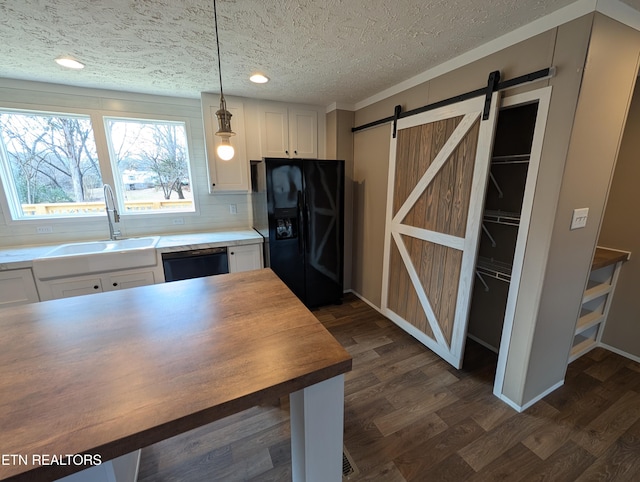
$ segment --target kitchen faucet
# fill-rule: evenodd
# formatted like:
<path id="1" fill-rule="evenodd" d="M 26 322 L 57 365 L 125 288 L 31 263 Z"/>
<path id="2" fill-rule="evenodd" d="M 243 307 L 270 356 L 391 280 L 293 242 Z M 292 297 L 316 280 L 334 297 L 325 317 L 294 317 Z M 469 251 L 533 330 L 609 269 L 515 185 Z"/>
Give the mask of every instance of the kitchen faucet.
<path id="1" fill-rule="evenodd" d="M 110 236 L 110 240 L 117 240 L 121 235 L 120 229 L 115 229 L 114 224 L 120 222 L 120 216 L 117 210 L 114 195 L 112 188 L 109 184 L 104 184 L 103 188 L 104 192 L 104 197 Z M 111 214 L 114 216 L 112 220 Z"/>

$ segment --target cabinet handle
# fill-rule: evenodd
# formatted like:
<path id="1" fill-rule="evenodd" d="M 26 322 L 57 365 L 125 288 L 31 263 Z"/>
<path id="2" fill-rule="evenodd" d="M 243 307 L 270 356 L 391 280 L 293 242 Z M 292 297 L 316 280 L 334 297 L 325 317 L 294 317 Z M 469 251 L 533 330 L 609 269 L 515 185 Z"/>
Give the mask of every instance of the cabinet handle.
<path id="1" fill-rule="evenodd" d="M 118 284 L 119 283 L 115 282 L 113 284 L 114 287 L 118 286 Z"/>
<path id="2" fill-rule="evenodd" d="M 298 155 L 297 154 L 297 150 L 294 150 L 294 154 Z"/>
<path id="3" fill-rule="evenodd" d="M 92 287 L 96 290 L 99 289 L 99 285 L 95 285 Z"/>
<path id="4" fill-rule="evenodd" d="M 234 255 L 234 252 L 230 252 L 231 255 Z"/>
<path id="5" fill-rule="evenodd" d="M 288 149 L 287 151 L 286 149 L 285 152 L 288 156 L 289 152 Z"/>

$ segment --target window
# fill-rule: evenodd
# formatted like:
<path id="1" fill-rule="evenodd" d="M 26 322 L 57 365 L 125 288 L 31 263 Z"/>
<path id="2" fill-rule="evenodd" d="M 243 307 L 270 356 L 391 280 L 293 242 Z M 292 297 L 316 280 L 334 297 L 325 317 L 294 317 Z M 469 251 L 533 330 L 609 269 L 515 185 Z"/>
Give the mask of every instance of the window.
<path id="1" fill-rule="evenodd" d="M 34 218 L 68 217 L 104 215 L 103 178 L 113 179 L 122 214 L 195 211 L 188 153 L 186 124 L 182 122 L 107 117 L 100 128 L 106 130 L 107 145 L 97 148 L 90 116 L 86 115 L 10 110 L 0 110 L 0 174 L 12 218 L 17 221 Z M 109 153 L 109 159 L 98 159 L 98 153 Z M 100 167 L 111 166 L 112 173 L 101 172 Z"/>
<path id="2" fill-rule="evenodd" d="M 102 180 L 91 123 L 88 116 L 6 111 L 0 111 L 0 169 L 12 217 L 17 220 L 32 217 L 97 213 L 104 210 Z"/>
<path id="3" fill-rule="evenodd" d="M 194 211 L 186 136 L 185 123 L 176 122 L 105 118 L 107 134 L 113 167 L 115 181 L 124 199 L 124 213 L 139 212 Z"/>

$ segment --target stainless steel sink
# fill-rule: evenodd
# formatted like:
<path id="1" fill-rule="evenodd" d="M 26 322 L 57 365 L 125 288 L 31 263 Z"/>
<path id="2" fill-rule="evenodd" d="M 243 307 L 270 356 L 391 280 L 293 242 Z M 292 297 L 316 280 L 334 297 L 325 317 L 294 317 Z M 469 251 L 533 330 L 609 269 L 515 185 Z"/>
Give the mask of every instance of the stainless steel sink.
<path id="1" fill-rule="evenodd" d="M 158 236 L 152 237 L 132 238 L 117 240 L 84 242 L 60 245 L 33 261 L 33 273 L 38 279 L 43 280 L 126 269 L 155 266 L 157 262 L 156 251 L 155 247 L 159 240 Z"/>

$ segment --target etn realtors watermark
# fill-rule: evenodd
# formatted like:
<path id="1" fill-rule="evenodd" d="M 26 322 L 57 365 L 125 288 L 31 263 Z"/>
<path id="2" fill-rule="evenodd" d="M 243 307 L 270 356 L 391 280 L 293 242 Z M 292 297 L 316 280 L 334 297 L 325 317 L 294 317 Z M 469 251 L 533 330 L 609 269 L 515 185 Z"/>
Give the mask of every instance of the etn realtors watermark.
<path id="1" fill-rule="evenodd" d="M 79 466 L 86 467 L 99 465 L 103 462 L 100 454 L 31 454 L 27 455 L 23 454 L 0 454 L 0 465 L 5 466 L 46 466 L 50 465 L 65 466 Z"/>

